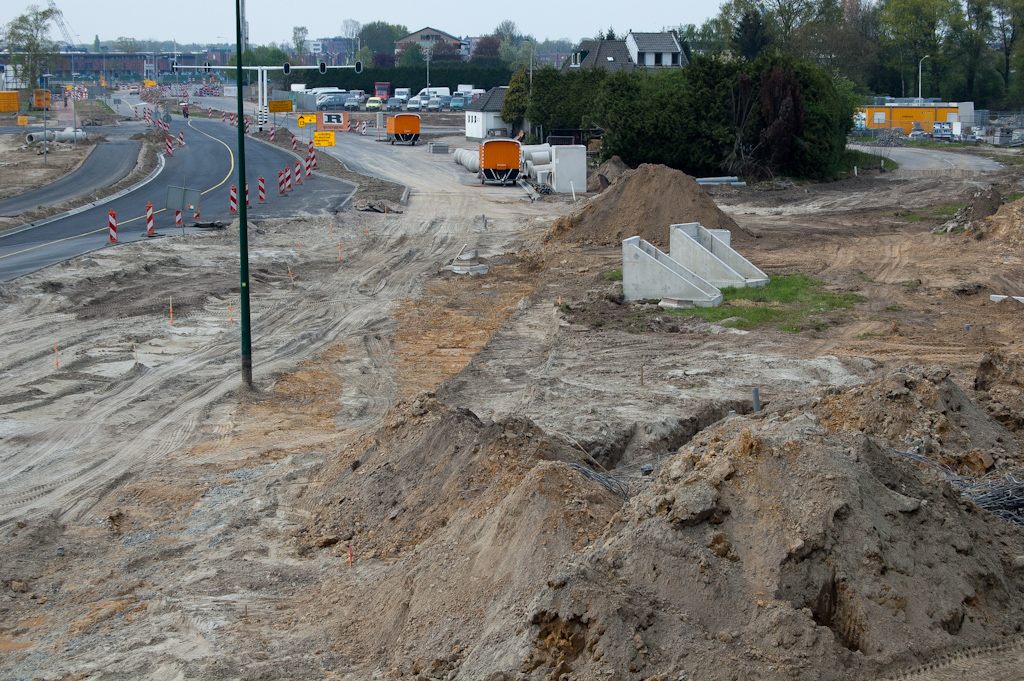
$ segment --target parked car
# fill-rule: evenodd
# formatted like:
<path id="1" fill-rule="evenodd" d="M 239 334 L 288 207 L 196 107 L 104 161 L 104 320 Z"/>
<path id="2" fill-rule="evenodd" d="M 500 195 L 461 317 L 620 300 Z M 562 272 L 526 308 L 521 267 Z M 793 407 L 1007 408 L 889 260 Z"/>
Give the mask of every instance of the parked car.
<path id="1" fill-rule="evenodd" d="M 344 107 L 347 110 L 359 110 L 361 103 L 359 96 L 350 96 L 345 100 Z"/>
<path id="2" fill-rule="evenodd" d="M 385 111 L 402 111 L 402 106 L 403 100 L 398 97 L 390 97 L 386 102 L 383 107 Z"/>
<path id="3" fill-rule="evenodd" d="M 408 101 L 406 107 L 408 111 L 419 111 L 423 108 L 423 104 L 422 100 L 418 97 L 411 97 Z"/>
<path id="4" fill-rule="evenodd" d="M 441 108 L 450 108 L 450 103 L 453 98 L 451 95 L 440 95 L 439 98 L 441 101 Z"/>
<path id="5" fill-rule="evenodd" d="M 395 96 L 404 102 L 408 101 L 410 97 L 411 93 L 411 88 L 396 88 L 394 92 Z"/>
<path id="6" fill-rule="evenodd" d="M 324 111 L 335 111 L 344 109 L 348 97 L 340 96 L 331 96 L 319 100 L 317 104 L 317 110 Z"/>
<path id="7" fill-rule="evenodd" d="M 442 100 L 438 97 L 434 97 L 429 99 L 426 106 L 426 110 L 436 112 L 441 110 L 442 106 Z"/>
<path id="8" fill-rule="evenodd" d="M 453 96 L 449 104 L 449 109 L 452 111 L 464 111 L 465 107 L 465 98 L 461 96 Z"/>
<path id="9" fill-rule="evenodd" d="M 382 110 L 383 102 L 382 98 L 374 96 L 369 98 L 366 103 L 366 107 L 365 107 L 367 111 L 377 111 Z"/>

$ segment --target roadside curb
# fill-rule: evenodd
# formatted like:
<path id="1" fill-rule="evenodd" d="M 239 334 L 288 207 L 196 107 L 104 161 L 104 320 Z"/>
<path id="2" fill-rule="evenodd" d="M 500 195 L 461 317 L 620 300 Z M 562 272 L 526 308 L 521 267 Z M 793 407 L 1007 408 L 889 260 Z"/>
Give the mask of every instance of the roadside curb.
<path id="1" fill-rule="evenodd" d="M 162 171 L 165 165 L 164 153 L 159 153 L 157 167 L 144 179 L 118 192 L 109 196 L 60 214 L 31 223 L 0 233 L 0 239 L 18 234 L 35 228 L 40 227 L 64 218 L 82 213 L 93 208 L 101 206 L 120 198 L 140 188 L 153 181 Z"/>

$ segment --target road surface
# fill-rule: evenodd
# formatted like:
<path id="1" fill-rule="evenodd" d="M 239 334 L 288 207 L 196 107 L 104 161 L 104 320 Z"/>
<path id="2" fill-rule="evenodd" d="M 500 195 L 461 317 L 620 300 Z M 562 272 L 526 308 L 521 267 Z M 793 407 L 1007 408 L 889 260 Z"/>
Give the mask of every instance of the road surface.
<path id="1" fill-rule="evenodd" d="M 1000 164 L 986 158 L 966 153 L 949 152 L 931 149 L 900 147 L 880 147 L 856 145 L 850 145 L 848 148 L 886 157 L 898 163 L 900 171 L 949 171 L 956 170 L 982 172 L 999 171 L 1004 168 Z"/>
<path id="2" fill-rule="evenodd" d="M 97 249 L 111 246 L 108 235 L 108 210 L 116 213 L 119 242 L 130 242 L 146 238 L 146 203 L 153 203 L 155 231 L 159 233 L 181 232 L 174 225 L 174 212 L 165 209 L 168 186 L 183 186 L 201 190 L 201 221 L 229 220 L 234 217 L 229 211 L 229 187 L 237 182 L 236 129 L 216 121 L 191 119 L 185 127 L 179 118 L 172 123 L 172 134 L 184 126 L 186 146 L 176 148 L 155 180 L 124 196 L 102 205 L 33 227 L 11 230 L 0 235 L 0 282 Z M 246 176 L 249 180 L 252 207 L 247 214 L 250 220 L 306 215 L 338 211 L 354 190 L 354 185 L 316 174 L 286 196 L 278 196 L 277 171 L 295 165 L 296 155 L 254 140 L 246 146 Z M 268 203 L 257 206 L 257 177 L 266 177 Z M 193 223 L 190 215 L 184 215 L 185 225 Z"/>
<path id="3" fill-rule="evenodd" d="M 40 206 L 56 205 L 94 192 L 100 189 L 113 185 L 128 175 L 136 165 L 142 142 L 138 140 L 123 140 L 108 142 L 100 142 L 76 170 L 52 183 L 0 201 L 0 217 L 13 217 Z"/>

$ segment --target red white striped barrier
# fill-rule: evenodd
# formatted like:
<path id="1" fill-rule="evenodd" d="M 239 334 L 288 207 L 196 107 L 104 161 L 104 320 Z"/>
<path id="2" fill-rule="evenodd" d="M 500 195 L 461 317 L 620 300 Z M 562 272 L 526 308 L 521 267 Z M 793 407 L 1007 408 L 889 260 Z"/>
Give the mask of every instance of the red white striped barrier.
<path id="1" fill-rule="evenodd" d="M 245 187 L 245 204 L 247 208 L 251 207 L 249 189 L 249 184 L 246 180 Z"/>
<path id="2" fill-rule="evenodd" d="M 258 203 L 266 203 L 266 190 L 264 177 L 262 175 L 258 177 Z"/>
<path id="3" fill-rule="evenodd" d="M 312 167 L 315 169 L 317 166 L 317 155 L 315 150 L 314 149 L 312 156 Z"/>
<path id="4" fill-rule="evenodd" d="M 301 162 L 296 161 L 294 167 L 294 179 L 296 185 L 300 185 L 302 181 L 302 173 Z"/>
<path id="5" fill-rule="evenodd" d="M 250 134 L 250 122 L 247 116 L 244 120 L 245 134 Z"/>
<path id="6" fill-rule="evenodd" d="M 178 142 L 179 142 L 179 146 L 184 146 L 184 142 L 183 131 L 179 131 Z"/>
<path id="7" fill-rule="evenodd" d="M 155 233 L 154 228 L 153 207 L 151 202 L 147 202 L 146 209 L 146 223 L 147 229 L 146 233 L 151 235 Z"/>
<path id="8" fill-rule="evenodd" d="M 183 223 L 182 222 L 182 212 L 179 210 L 175 210 L 175 226 L 181 227 Z"/>
<path id="9" fill-rule="evenodd" d="M 361 134 L 366 136 L 367 132 L 367 122 L 363 121 L 361 129 Z"/>
<path id="10" fill-rule="evenodd" d="M 139 118 L 139 115 L 137 106 L 133 106 L 134 117 L 137 119 Z"/>
<path id="11" fill-rule="evenodd" d="M 308 145 L 308 149 L 307 158 L 314 153 L 314 144 L 313 140 L 309 140 Z"/>
<path id="12" fill-rule="evenodd" d="M 284 175 L 283 171 L 278 171 L 278 176 L 279 194 L 284 196 L 285 192 Z"/>
<path id="13" fill-rule="evenodd" d="M 289 167 L 284 170 L 284 175 L 286 186 L 287 191 L 291 191 L 293 189 L 291 172 Z"/>
<path id="14" fill-rule="evenodd" d="M 233 214 L 238 212 L 237 205 L 238 207 L 237 187 L 231 184 L 229 192 L 229 212 Z"/>
<path id="15" fill-rule="evenodd" d="M 172 142 L 172 138 L 168 136 L 166 139 L 166 156 L 172 156 L 173 154 L 172 148 L 173 144 Z"/>
<path id="16" fill-rule="evenodd" d="M 227 116 L 226 112 L 222 111 L 221 114 L 221 122 L 224 123 L 227 121 Z"/>
<path id="17" fill-rule="evenodd" d="M 305 161 L 305 173 L 307 178 L 310 178 L 312 175 L 312 162 L 311 158 L 307 157 Z"/>
<path id="18" fill-rule="evenodd" d="M 198 204 L 196 206 L 196 210 L 194 214 L 194 220 L 200 220 L 200 212 L 201 206 L 202 205 Z"/>
<path id="19" fill-rule="evenodd" d="M 269 137 L 270 141 L 273 142 L 275 141 L 275 128 L 271 126 Z"/>
<path id="20" fill-rule="evenodd" d="M 113 243 L 117 243 L 117 232 L 116 213 L 111 209 L 108 214 L 108 221 L 109 241 Z"/>
<path id="21" fill-rule="evenodd" d="M 297 151 L 297 139 L 296 137 L 293 133 L 291 136 L 291 143 L 292 149 L 293 151 Z"/>
<path id="22" fill-rule="evenodd" d="M 208 110 L 208 117 L 211 118 L 213 117 L 213 111 L 212 107 L 209 107 Z"/>

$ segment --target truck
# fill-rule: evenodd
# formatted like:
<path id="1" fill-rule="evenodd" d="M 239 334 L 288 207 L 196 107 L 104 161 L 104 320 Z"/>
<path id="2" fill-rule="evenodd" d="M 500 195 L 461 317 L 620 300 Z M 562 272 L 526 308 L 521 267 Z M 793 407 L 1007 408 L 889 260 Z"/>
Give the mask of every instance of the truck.
<path id="1" fill-rule="evenodd" d="M 390 97 L 390 82 L 374 82 L 374 96 L 378 97 L 385 101 Z"/>
<path id="2" fill-rule="evenodd" d="M 407 102 L 410 98 L 411 94 L 411 88 L 395 88 L 395 97 L 400 98 L 403 102 Z"/>
<path id="3" fill-rule="evenodd" d="M 459 84 L 456 90 L 456 95 L 461 95 L 465 97 L 469 95 L 474 89 L 472 84 Z"/>
<path id="4" fill-rule="evenodd" d="M 426 101 L 433 97 L 438 97 L 442 95 L 451 96 L 450 88 L 446 87 L 432 87 L 421 89 L 417 95 L 422 99 Z"/>

